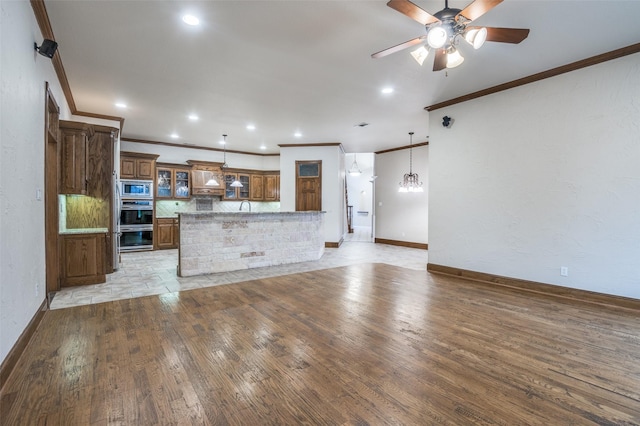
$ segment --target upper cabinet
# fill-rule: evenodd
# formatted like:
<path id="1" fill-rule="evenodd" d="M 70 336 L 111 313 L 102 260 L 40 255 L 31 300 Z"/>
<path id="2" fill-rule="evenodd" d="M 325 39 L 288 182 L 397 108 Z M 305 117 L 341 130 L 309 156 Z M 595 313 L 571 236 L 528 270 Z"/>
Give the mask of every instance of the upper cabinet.
<path id="1" fill-rule="evenodd" d="M 162 163 L 156 163 L 156 198 L 163 199 L 188 199 L 191 195 L 191 168 L 184 166 L 174 165 Z"/>
<path id="2" fill-rule="evenodd" d="M 147 154 L 131 152 L 121 152 L 120 161 L 120 179 L 127 179 L 153 180 L 155 175 L 155 165 L 158 155 L 152 154 Z"/>
<path id="3" fill-rule="evenodd" d="M 250 177 L 250 201 L 264 201 L 264 176 L 259 174 L 252 174 Z"/>
<path id="4" fill-rule="evenodd" d="M 264 174 L 264 201 L 280 201 L 280 175 L 275 172 L 268 172 L 269 174 Z"/>
<path id="5" fill-rule="evenodd" d="M 251 175 L 247 173 L 231 172 L 228 168 L 225 172 L 224 177 L 225 189 L 223 199 L 226 200 L 250 200 Z M 234 182 L 239 182 L 239 185 Z"/>
<path id="6" fill-rule="evenodd" d="M 192 166 L 191 172 L 192 182 L 191 191 L 192 195 L 215 195 L 222 196 L 224 193 L 224 185 L 221 168 L 222 163 L 206 162 L 202 161 L 188 160 L 187 163 Z"/>
<path id="7" fill-rule="evenodd" d="M 60 148 L 60 165 L 61 169 L 59 193 L 66 194 L 86 195 L 88 186 L 87 168 L 88 160 L 88 143 L 89 139 L 93 134 L 93 127 L 88 124 L 63 120 L 59 121 L 61 139 Z"/>

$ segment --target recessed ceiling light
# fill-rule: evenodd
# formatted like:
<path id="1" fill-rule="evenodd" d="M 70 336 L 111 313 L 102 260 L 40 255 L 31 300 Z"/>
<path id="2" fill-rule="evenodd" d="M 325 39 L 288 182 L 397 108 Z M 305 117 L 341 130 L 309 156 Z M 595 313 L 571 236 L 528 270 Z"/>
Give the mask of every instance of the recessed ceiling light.
<path id="1" fill-rule="evenodd" d="M 295 134 L 294 132 L 294 137 L 298 138 L 302 137 L 302 136 L 301 132 L 296 132 Z"/>
<path id="2" fill-rule="evenodd" d="M 179 135 L 177 133 L 173 133 L 169 136 L 174 139 L 180 138 L 179 137 Z"/>
<path id="3" fill-rule="evenodd" d="M 183 22 L 191 26 L 195 26 L 199 25 L 200 22 L 198 18 L 192 15 L 187 14 L 182 17 Z"/>
<path id="4" fill-rule="evenodd" d="M 226 141 L 224 140 L 220 140 L 219 143 L 223 145 L 227 144 L 226 143 Z"/>
<path id="5" fill-rule="evenodd" d="M 391 87 L 386 87 L 381 90 L 381 92 L 384 94 L 388 94 L 393 93 L 394 89 Z"/>
<path id="6" fill-rule="evenodd" d="M 196 121 L 200 119 L 199 118 L 196 114 L 190 114 L 188 117 L 188 119 L 192 121 Z"/>
<path id="7" fill-rule="evenodd" d="M 250 124 L 246 126 L 246 129 L 252 131 L 256 129 L 255 125 L 251 124 Z"/>
<path id="8" fill-rule="evenodd" d="M 261 145 L 260 148 L 262 150 L 266 150 L 266 146 L 265 145 Z"/>
<path id="9" fill-rule="evenodd" d="M 122 102 L 116 102 L 115 105 L 116 107 L 121 108 L 127 108 L 127 104 Z"/>

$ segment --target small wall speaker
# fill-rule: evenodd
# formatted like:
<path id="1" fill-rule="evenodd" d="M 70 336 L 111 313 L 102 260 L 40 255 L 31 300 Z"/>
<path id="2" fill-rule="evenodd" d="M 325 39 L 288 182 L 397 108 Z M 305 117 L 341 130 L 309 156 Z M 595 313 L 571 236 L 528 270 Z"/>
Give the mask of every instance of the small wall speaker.
<path id="1" fill-rule="evenodd" d="M 442 123 L 443 127 L 448 128 L 449 128 L 453 125 L 453 121 L 454 121 L 452 118 L 448 116 L 444 116 L 443 119 Z"/>
<path id="2" fill-rule="evenodd" d="M 41 46 L 37 47 L 37 43 L 34 43 L 34 47 L 36 51 L 43 56 L 47 57 L 51 59 L 54 55 L 57 49 L 58 45 L 55 41 L 48 39 L 44 39 Z"/>

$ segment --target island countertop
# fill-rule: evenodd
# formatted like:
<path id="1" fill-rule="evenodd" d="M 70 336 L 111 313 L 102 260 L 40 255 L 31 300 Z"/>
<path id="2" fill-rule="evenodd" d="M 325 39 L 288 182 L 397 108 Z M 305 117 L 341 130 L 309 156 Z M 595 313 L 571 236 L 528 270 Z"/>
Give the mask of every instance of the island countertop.
<path id="1" fill-rule="evenodd" d="M 308 261 L 320 259 L 324 252 L 324 212 L 318 211 L 250 212 L 246 211 L 228 212 L 178 212 L 180 219 L 180 235 L 178 272 L 180 276 L 189 276 Z"/>

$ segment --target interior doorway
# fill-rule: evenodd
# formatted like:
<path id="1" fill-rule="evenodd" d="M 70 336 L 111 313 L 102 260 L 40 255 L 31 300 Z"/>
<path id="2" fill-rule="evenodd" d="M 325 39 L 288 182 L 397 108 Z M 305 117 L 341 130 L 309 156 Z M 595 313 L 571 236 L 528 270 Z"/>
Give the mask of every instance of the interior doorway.
<path id="1" fill-rule="evenodd" d="M 346 187 L 348 204 L 351 216 L 351 231 L 345 235 L 345 241 L 366 242 L 373 242 L 375 237 L 374 233 L 375 225 L 375 182 L 374 169 L 375 153 L 350 153 L 345 155 L 346 181 Z"/>

